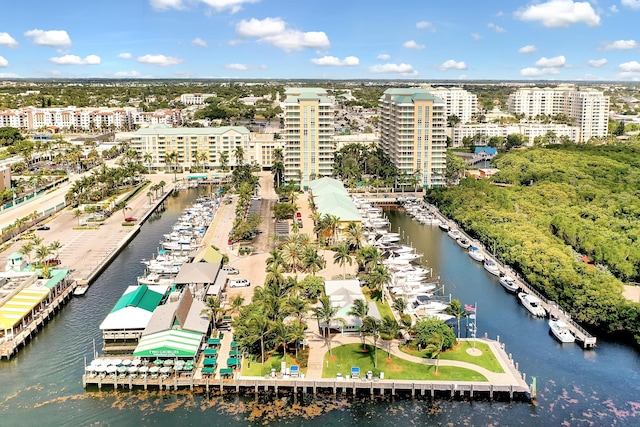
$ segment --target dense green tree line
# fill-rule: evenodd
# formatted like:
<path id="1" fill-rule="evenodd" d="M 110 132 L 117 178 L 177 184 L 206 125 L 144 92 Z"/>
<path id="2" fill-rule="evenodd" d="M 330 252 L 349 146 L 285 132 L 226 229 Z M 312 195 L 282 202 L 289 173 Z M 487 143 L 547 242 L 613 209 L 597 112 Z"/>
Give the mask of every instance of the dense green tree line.
<path id="1" fill-rule="evenodd" d="M 444 214 L 452 218 L 473 236 L 483 242 L 488 249 L 523 275 L 529 283 L 568 310 L 576 320 L 610 331 L 627 331 L 633 333 L 640 344 L 640 326 L 636 323 L 640 310 L 640 305 L 626 301 L 622 295 L 622 282 L 640 282 L 640 200 L 637 195 L 640 190 L 640 146 L 588 146 L 562 145 L 528 150 L 516 150 L 496 159 L 495 164 L 501 171 L 494 176 L 494 181 L 509 184 L 501 187 L 484 180 L 464 179 L 459 187 L 433 190 L 426 196 L 429 202 L 436 203 Z M 586 255 L 595 265 L 581 261 L 580 255 Z"/>

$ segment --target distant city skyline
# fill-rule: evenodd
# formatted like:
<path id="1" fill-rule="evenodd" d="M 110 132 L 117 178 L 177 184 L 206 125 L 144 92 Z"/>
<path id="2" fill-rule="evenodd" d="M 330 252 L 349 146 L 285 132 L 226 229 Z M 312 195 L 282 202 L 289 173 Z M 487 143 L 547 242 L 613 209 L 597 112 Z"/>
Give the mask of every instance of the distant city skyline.
<path id="1" fill-rule="evenodd" d="M 36 0 L 25 3 L 11 2 L 3 6 L 3 21 L 0 27 L 0 78 L 126 78 L 341 79 L 510 80 L 640 81 L 640 43 L 636 23 L 640 18 L 640 0 L 581 1 L 565 0 L 508 0 L 433 2 L 373 0 L 306 2 L 286 0 L 113 0 L 109 2 L 45 1 Z"/>

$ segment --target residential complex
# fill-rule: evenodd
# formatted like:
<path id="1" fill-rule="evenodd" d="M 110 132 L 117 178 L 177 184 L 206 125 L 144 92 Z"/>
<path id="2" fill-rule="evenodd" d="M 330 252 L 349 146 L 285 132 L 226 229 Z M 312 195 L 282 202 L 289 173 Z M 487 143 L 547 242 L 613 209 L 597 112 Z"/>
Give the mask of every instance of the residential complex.
<path id="1" fill-rule="evenodd" d="M 380 101 L 379 109 L 380 123 L 380 146 L 384 150 L 401 173 L 412 176 L 418 172 L 421 176 L 421 182 L 426 187 L 440 186 L 444 184 L 444 175 L 446 164 L 445 103 L 425 89 L 419 88 L 394 88 L 385 90 Z"/>
<path id="2" fill-rule="evenodd" d="M 580 128 L 563 124 L 525 123 L 508 124 L 490 123 L 480 123 L 478 124 L 463 124 L 447 129 L 451 132 L 452 144 L 453 147 L 459 147 L 463 145 L 463 138 L 468 137 L 470 138 L 476 135 L 485 135 L 488 139 L 492 137 L 501 137 L 505 138 L 511 134 L 521 134 L 528 138 L 529 145 L 533 144 L 535 138 L 539 136 L 544 136 L 551 132 L 558 138 L 565 136 L 572 141 L 580 141 Z"/>
<path id="3" fill-rule="evenodd" d="M 180 102 L 185 105 L 200 105 L 205 104 L 206 99 L 216 97 L 216 94 L 210 94 L 196 93 L 194 94 L 182 94 L 180 97 Z"/>
<path id="4" fill-rule="evenodd" d="M 168 166 L 173 166 L 178 171 L 190 170 L 195 166 L 202 166 L 206 169 L 219 169 L 224 166 L 232 168 L 241 163 L 256 163 L 256 155 L 255 146 L 251 141 L 249 136 L 250 132 L 247 128 L 240 126 L 234 126 L 199 128 L 174 128 L 163 125 L 158 125 L 140 129 L 133 134 L 131 145 L 140 153 L 144 162 L 153 170 L 164 170 Z M 176 160 L 169 157 L 174 152 L 178 154 Z M 242 160 L 236 156 L 242 152 Z"/>
<path id="5" fill-rule="evenodd" d="M 27 131 L 44 129 L 66 131 L 117 130 L 129 130 L 146 125 L 164 124 L 174 126 L 182 125 L 182 114 L 180 109 L 165 109 L 152 112 L 144 112 L 140 109 L 131 107 L 127 108 L 78 108 L 74 107 L 56 108 L 47 108 L 26 107 L 12 110 L 0 110 L 0 127 L 12 127 Z"/>
<path id="6" fill-rule="evenodd" d="M 444 87 L 437 87 L 435 88 L 427 86 L 425 88 L 428 92 L 444 101 L 445 105 L 445 114 L 446 118 L 453 115 L 457 116 L 462 124 L 472 121 L 472 116 L 478 112 L 478 103 L 477 96 L 461 88 L 454 87 L 450 88 Z"/>
<path id="7" fill-rule="evenodd" d="M 580 127 L 580 138 L 575 141 L 585 142 L 594 137 L 605 137 L 608 131 L 609 97 L 604 95 L 602 91 L 590 88 L 579 88 L 574 85 L 561 85 L 554 88 L 522 88 L 511 94 L 508 99 L 508 111 L 513 114 L 521 114 L 533 118 L 539 115 L 553 116 L 558 115 L 564 115 L 574 121 L 575 126 Z"/>
<path id="8" fill-rule="evenodd" d="M 302 188 L 307 188 L 311 180 L 332 174 L 335 148 L 333 140 L 334 130 L 334 101 L 328 97 L 326 90 L 319 88 L 288 88 L 285 92 L 285 100 L 281 105 L 284 112 L 284 128 L 282 134 L 284 147 L 285 167 L 285 177 L 286 181 L 300 184 Z"/>

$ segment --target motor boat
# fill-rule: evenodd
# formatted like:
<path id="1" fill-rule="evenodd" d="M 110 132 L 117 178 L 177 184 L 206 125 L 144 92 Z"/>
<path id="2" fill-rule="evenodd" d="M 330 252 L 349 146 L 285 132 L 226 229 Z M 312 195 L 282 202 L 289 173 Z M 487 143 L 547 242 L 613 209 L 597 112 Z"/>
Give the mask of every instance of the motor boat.
<path id="1" fill-rule="evenodd" d="M 483 254 L 479 248 L 474 246 L 470 246 L 468 253 L 469 256 L 476 261 L 480 262 L 484 262 L 485 258 L 484 254 Z"/>
<path id="2" fill-rule="evenodd" d="M 511 293 L 516 293 L 519 289 L 519 287 L 516 281 L 513 277 L 507 275 L 500 277 L 499 282 L 505 289 L 506 290 Z"/>
<path id="3" fill-rule="evenodd" d="M 411 312 L 422 310 L 434 313 L 444 311 L 448 306 L 448 304 L 437 301 L 433 299 L 432 295 L 425 293 L 417 293 L 414 299 L 408 302 L 408 311 Z"/>
<path id="4" fill-rule="evenodd" d="M 440 229 L 446 232 L 450 231 L 450 226 L 446 222 L 442 222 L 442 220 L 438 225 Z"/>
<path id="5" fill-rule="evenodd" d="M 569 329 L 567 324 L 561 320 L 555 319 L 551 319 L 548 323 L 551 331 L 556 338 L 562 343 L 571 343 L 575 342 L 575 337 Z"/>
<path id="6" fill-rule="evenodd" d="M 525 292 L 518 293 L 518 298 L 523 306 L 533 315 L 539 317 L 545 317 L 547 313 L 545 309 L 541 306 L 541 300 L 536 296 L 528 294 Z"/>
<path id="7" fill-rule="evenodd" d="M 497 264 L 492 259 L 486 258 L 485 257 L 484 264 L 484 269 L 490 273 L 494 275 L 499 277 L 500 275 L 500 270 Z"/>
<path id="8" fill-rule="evenodd" d="M 462 236 L 458 229 L 450 229 L 447 233 L 448 236 L 455 240 L 459 239 Z"/>
<path id="9" fill-rule="evenodd" d="M 465 237 L 461 237 L 457 239 L 457 244 L 461 247 L 465 249 L 467 249 L 471 246 L 471 242 L 466 238 Z"/>

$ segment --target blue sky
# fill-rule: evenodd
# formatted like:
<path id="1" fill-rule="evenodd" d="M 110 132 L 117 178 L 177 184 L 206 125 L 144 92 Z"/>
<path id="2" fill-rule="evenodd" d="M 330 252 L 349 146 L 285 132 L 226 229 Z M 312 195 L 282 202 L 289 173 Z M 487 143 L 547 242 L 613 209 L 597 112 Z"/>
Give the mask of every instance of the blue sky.
<path id="1" fill-rule="evenodd" d="M 272 78 L 386 79 L 609 80 L 640 81 L 640 0 L 458 0 L 439 2 L 423 0 L 127 0 L 29 0 L 5 2 L 0 23 L 0 78 L 96 77 L 113 78 Z"/>

